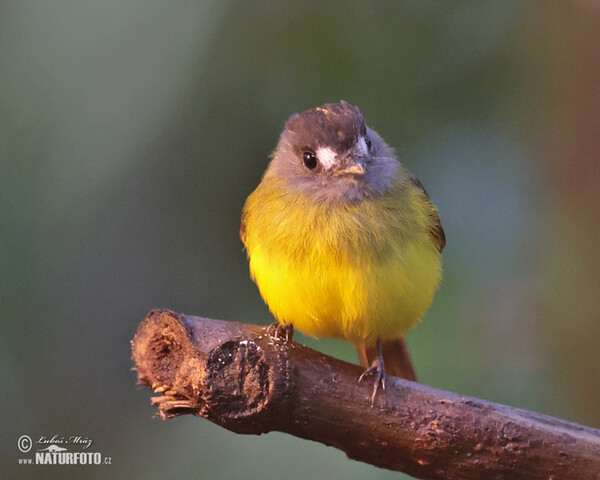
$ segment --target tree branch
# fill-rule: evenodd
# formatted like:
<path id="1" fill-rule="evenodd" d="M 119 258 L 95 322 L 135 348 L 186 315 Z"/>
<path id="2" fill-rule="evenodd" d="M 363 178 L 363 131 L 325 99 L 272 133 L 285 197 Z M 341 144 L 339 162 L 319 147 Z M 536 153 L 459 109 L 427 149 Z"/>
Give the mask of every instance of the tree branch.
<path id="1" fill-rule="evenodd" d="M 141 324 L 132 342 L 133 359 L 137 367 L 139 383 L 148 385 L 162 395 L 151 399 L 164 419 L 185 414 L 201 416 L 237 433 L 259 434 L 271 431 L 282 431 L 341 449 L 351 458 L 425 479 L 528 479 L 576 480 L 600 479 L 600 431 L 547 416 L 452 393 L 388 376 L 387 389 L 379 393 L 372 409 L 370 404 L 371 382 L 356 383 L 361 367 L 326 356 L 307 347 L 270 336 L 265 327 L 182 315 L 165 310 L 153 310 Z"/>

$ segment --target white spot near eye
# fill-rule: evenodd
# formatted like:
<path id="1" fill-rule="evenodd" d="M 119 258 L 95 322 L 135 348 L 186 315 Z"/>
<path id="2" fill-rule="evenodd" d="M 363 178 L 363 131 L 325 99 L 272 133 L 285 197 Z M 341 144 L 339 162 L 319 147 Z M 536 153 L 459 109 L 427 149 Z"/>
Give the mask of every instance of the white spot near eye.
<path id="1" fill-rule="evenodd" d="M 322 147 L 316 150 L 316 155 L 319 161 L 325 169 L 329 169 L 333 167 L 336 163 L 337 153 L 328 147 Z"/>
<path id="2" fill-rule="evenodd" d="M 367 145 L 364 136 L 360 136 L 358 140 L 356 145 L 357 153 L 360 155 L 366 155 L 369 153 Z"/>

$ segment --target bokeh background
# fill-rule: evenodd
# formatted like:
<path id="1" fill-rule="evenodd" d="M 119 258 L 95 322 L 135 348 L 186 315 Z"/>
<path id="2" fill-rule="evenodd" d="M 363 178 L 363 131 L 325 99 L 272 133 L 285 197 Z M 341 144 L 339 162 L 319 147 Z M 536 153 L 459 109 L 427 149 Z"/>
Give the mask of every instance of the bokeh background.
<path id="1" fill-rule="evenodd" d="M 150 390 L 137 387 L 128 345 L 144 315 L 153 307 L 230 320 L 267 324 L 273 320 L 249 277 L 237 227 L 243 202 L 259 181 L 285 120 L 293 113 L 329 101 L 347 100 L 359 106 L 370 123 L 419 177 L 438 206 L 449 242 L 444 254 L 445 279 L 429 313 L 408 339 L 421 380 L 426 384 L 600 427 L 600 6 L 594 1 L 539 2 L 478 0 L 454 2 L 263 2 L 179 0 L 169 1 L 64 0 L 55 2 L 4 0 L 0 5 L 0 293 L 1 469 L 5 478 L 285 478 L 289 480 L 312 478 L 380 479 L 408 477 L 352 461 L 334 449 L 281 434 L 241 437 L 192 416 L 161 422 L 149 404 Z M 17 439 L 21 436 L 87 435 L 95 450 L 112 457 L 112 466 L 42 467 L 18 465 Z M 353 348 L 339 341 L 299 337 L 295 338 L 334 356 L 355 361 Z"/>

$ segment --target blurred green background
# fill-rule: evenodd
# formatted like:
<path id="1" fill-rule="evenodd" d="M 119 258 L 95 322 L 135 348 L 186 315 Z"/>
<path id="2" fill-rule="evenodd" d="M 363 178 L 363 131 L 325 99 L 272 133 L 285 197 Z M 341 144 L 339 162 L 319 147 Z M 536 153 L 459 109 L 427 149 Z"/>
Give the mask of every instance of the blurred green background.
<path id="1" fill-rule="evenodd" d="M 408 338 L 420 378 L 426 384 L 600 427 L 600 42 L 600 9 L 595 1 L 537 2 L 519 1 L 263 2 L 250 8 L 246 2 L 72 0 L 52 2 L 6 0 L 0 4 L 0 287 L 2 412 L 1 461 L 5 478 L 285 478 L 289 480 L 312 478 L 378 479 L 408 477 L 352 461 L 339 451 L 278 433 L 258 437 L 235 435 L 198 418 L 154 419 L 149 389 L 136 387 L 129 342 L 146 313 L 153 307 L 230 320 L 267 324 L 273 320 L 250 279 L 237 228 L 243 201 L 259 181 L 285 120 L 294 112 L 342 98 L 359 106 L 370 123 L 419 177 L 438 206 L 449 242 L 444 254 L 445 280 L 425 320 Z M 112 466 L 46 467 L 18 465 L 17 439 L 21 436 L 87 435 L 95 450 L 112 457 Z M 355 362 L 353 347 L 339 341 L 310 339 L 299 335 L 295 339 L 333 355 Z"/>

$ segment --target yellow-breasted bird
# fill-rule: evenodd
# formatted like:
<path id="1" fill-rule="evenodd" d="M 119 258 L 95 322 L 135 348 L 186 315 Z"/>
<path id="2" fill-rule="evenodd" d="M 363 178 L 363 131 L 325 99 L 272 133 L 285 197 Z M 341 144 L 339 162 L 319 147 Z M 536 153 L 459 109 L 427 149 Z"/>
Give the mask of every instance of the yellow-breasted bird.
<path id="1" fill-rule="evenodd" d="M 385 389 L 386 368 L 390 374 L 416 380 L 403 337 L 423 316 L 431 303 L 441 278 L 441 252 L 446 242 L 438 212 L 420 182 L 396 157 L 393 151 L 378 134 L 366 125 L 359 108 L 342 101 L 320 106 L 292 116 L 287 122 L 261 182 L 247 200 L 243 210 L 240 235 L 248 254 L 251 275 L 272 313 L 282 325 L 291 325 L 309 335 L 342 338 L 356 345 L 361 363 L 368 367 L 363 375 L 374 372 L 376 376 L 372 399 L 373 403 L 380 382 Z"/>

